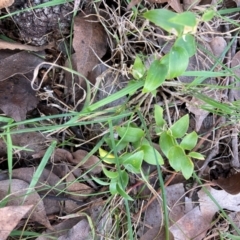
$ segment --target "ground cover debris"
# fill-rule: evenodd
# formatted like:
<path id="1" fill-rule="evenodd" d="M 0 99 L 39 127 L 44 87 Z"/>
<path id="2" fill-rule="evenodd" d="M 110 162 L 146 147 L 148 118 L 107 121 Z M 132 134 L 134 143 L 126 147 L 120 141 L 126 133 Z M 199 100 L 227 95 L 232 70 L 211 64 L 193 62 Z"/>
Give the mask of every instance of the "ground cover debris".
<path id="1" fill-rule="evenodd" d="M 208 239 L 238 239 L 240 235 L 239 206 L 240 182 L 239 139 L 239 1 L 229 0 L 176 1 L 166 0 L 127 1 L 109 0 L 92 1 L 64 0 L 17 0 L 13 1 L 0 1 L 0 213 L 0 239 L 62 239 L 100 239 L 160 239 L 193 240 Z"/>

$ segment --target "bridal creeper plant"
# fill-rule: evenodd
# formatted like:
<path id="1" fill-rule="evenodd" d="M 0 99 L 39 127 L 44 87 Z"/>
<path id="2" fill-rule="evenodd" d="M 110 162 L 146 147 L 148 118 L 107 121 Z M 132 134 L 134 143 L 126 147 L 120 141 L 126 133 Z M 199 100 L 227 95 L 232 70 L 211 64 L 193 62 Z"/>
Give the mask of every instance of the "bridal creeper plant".
<path id="1" fill-rule="evenodd" d="M 136 57 L 132 70 L 132 74 L 135 79 L 140 81 L 144 79 L 144 83 L 143 92 L 155 94 L 157 89 L 164 81 L 172 79 L 179 76 L 185 72 L 189 62 L 189 58 L 195 54 L 196 50 L 196 44 L 194 36 L 199 21 L 194 13 L 188 12 L 178 14 L 165 9 L 158 9 L 145 12 L 143 16 L 150 21 L 176 37 L 175 41 L 168 54 L 164 55 L 161 59 L 155 59 L 147 70 L 140 57 Z M 142 161 L 155 165 L 164 163 L 161 155 L 146 138 L 146 132 L 140 128 L 131 123 L 126 126 L 114 128 L 120 139 L 114 140 L 113 135 L 109 138 L 105 138 L 105 141 L 108 145 L 110 149 L 114 149 L 114 154 L 101 149 L 99 151 L 100 156 L 103 161 L 113 167 L 111 171 L 103 167 L 103 172 L 111 182 L 104 182 L 101 180 L 93 177 L 95 181 L 102 185 L 108 185 L 112 195 L 119 194 L 129 200 L 133 200 L 125 191 L 128 184 L 129 178 L 128 172 L 137 174 L 141 173 Z M 182 117 L 171 126 L 168 126 L 163 117 L 163 110 L 160 106 L 156 105 L 154 110 L 154 114 L 156 126 L 156 132 L 159 136 L 159 142 L 161 150 L 175 171 L 181 171 L 183 175 L 186 179 L 190 178 L 194 169 L 193 158 L 203 160 L 205 156 L 191 150 L 197 145 L 198 136 L 196 132 L 187 133 L 189 126 L 189 114 Z M 214 16 L 214 11 L 210 10 L 203 14 L 202 21 L 208 21 Z"/>

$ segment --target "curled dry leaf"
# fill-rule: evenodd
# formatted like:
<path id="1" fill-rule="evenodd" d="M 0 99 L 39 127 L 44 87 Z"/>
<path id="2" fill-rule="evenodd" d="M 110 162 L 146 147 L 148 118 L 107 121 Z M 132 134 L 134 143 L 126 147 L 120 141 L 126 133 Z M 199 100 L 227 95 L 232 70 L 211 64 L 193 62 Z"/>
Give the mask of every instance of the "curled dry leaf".
<path id="1" fill-rule="evenodd" d="M 72 153 L 73 157 L 72 162 L 73 163 L 77 165 L 82 162 L 83 163 L 79 166 L 86 170 L 90 170 L 91 173 L 96 174 L 100 173 L 102 170 L 102 164 L 99 158 L 93 155 L 89 157 L 89 158 L 84 161 L 82 160 L 87 156 L 88 152 L 83 150 L 77 150 L 76 152 Z"/>
<path id="2" fill-rule="evenodd" d="M 39 64 L 43 62 L 43 59 L 31 53 L 23 51 L 16 53 L 12 53 L 12 51 L 3 51 L 2 49 L 1 54 L 5 57 L 1 57 L 0 64 L 0 70 L 1 74 L 0 77 L 0 81 L 4 80 L 17 74 L 25 74 L 35 69 L 35 67 Z M 44 56 L 46 54 L 43 52 L 39 52 L 40 55 Z"/>
<path id="3" fill-rule="evenodd" d="M 31 87 L 30 83 L 27 78 L 23 75 L 16 75 L 12 77 L 5 81 L 1 81 L 0 84 L 0 108 L 6 115 L 11 117 L 16 121 L 20 121 L 26 119 L 26 113 L 31 110 L 35 108 L 37 106 L 38 100 L 35 95 L 35 93 Z"/>
<path id="4" fill-rule="evenodd" d="M 1 208 L 0 209 L 0 238 L 1 240 L 5 240 L 14 229 L 22 218 L 33 208 L 33 205 L 28 205 L 26 206 L 12 206 Z"/>
<path id="5" fill-rule="evenodd" d="M 29 184 L 24 181 L 16 179 L 12 179 L 11 183 L 9 180 L 4 180 L 0 182 L 0 198 L 1 200 L 8 196 L 8 201 L 7 206 L 19 206 L 34 205 L 34 207 L 33 212 L 31 212 L 24 217 L 26 217 L 30 216 L 30 219 L 39 223 L 50 229 L 54 230 L 51 225 L 46 215 L 46 214 L 43 203 L 40 197 L 35 190 L 32 190 L 31 193 L 26 198 L 24 202 L 23 201 L 26 195 L 27 191 L 29 187 Z M 11 194 L 9 194 L 9 185 L 11 185 Z"/>

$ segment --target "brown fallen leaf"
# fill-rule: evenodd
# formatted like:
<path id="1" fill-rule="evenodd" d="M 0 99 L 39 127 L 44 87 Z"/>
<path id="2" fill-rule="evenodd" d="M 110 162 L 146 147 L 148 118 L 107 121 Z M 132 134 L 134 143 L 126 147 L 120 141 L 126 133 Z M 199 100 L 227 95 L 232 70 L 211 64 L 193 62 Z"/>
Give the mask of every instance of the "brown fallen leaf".
<path id="1" fill-rule="evenodd" d="M 166 238 L 165 232 L 165 228 L 163 226 L 161 229 L 158 227 L 154 227 L 152 228 L 146 232 L 143 236 L 141 236 L 140 240 L 147 240 L 151 239 L 158 240 L 165 240 Z M 171 232 L 169 232 L 169 240 L 174 240 L 174 238 Z"/>
<path id="2" fill-rule="evenodd" d="M 60 180 L 61 179 L 52 172 L 47 169 L 44 169 L 35 187 L 38 192 L 42 191 L 46 191 L 46 187 L 47 188 L 50 190 L 51 186 L 55 188 L 48 193 L 50 193 L 55 194 L 60 192 L 65 189 L 65 184 L 61 183 L 62 184 L 58 184 L 58 183 Z M 26 168 L 22 168 L 14 169 L 12 172 L 12 176 L 13 178 L 22 180 L 30 184 L 30 183 L 32 180 L 33 176 L 36 171 L 36 168 L 34 167 L 24 167 Z"/>
<path id="3" fill-rule="evenodd" d="M 210 45 L 210 46 L 215 57 L 219 58 L 225 50 L 227 46 L 227 44 L 226 40 L 222 37 L 216 36 L 218 37 L 215 37 L 211 40 Z"/>
<path id="4" fill-rule="evenodd" d="M 57 176 L 51 171 L 47 169 L 44 169 L 35 187 L 35 190 L 41 195 L 45 208 L 46 212 L 49 216 L 49 214 L 59 213 L 60 209 L 60 207 L 57 200 L 50 197 L 55 196 L 61 192 L 65 189 L 65 184 L 66 183 L 62 182 L 58 184 L 60 182 L 60 178 Z M 19 179 L 24 181 L 30 184 L 31 180 L 32 182 L 33 174 L 35 173 L 36 169 L 35 167 L 25 167 L 27 168 L 22 168 L 14 169 L 12 173 L 12 177 L 15 179 Z M 48 199 L 49 194 L 50 196 Z"/>
<path id="5" fill-rule="evenodd" d="M 14 229 L 22 218 L 33 208 L 33 205 L 27 205 L 25 206 L 12 206 L 1 208 L 0 209 L 0 238 L 1 240 L 5 240 Z"/>
<path id="6" fill-rule="evenodd" d="M 37 106 L 38 100 L 36 96 L 35 97 L 35 92 L 31 87 L 30 83 L 27 78 L 23 75 L 16 75 L 12 77 L 5 81 L 1 81 L 0 84 L 0 108 L 6 115 L 11 117 L 16 121 L 20 121 L 26 119 L 26 113 L 31 110 L 35 108 Z"/>
<path id="7" fill-rule="evenodd" d="M 73 47 L 75 51 L 75 56 L 73 65 L 76 65 L 77 71 L 87 78 L 90 71 L 92 71 L 93 67 L 98 64 L 100 59 L 105 55 L 107 48 L 107 35 L 102 25 L 98 21 L 97 17 L 93 15 L 86 16 L 80 15 L 82 16 L 77 16 L 74 20 L 74 30 Z M 83 88 L 86 86 L 84 78 L 80 77 L 78 83 Z M 71 84 L 71 79 L 70 81 L 67 85 Z"/>
<path id="8" fill-rule="evenodd" d="M 216 180 L 211 181 L 216 184 L 221 188 L 227 192 L 233 195 L 238 194 L 240 193 L 240 174 L 238 171 L 237 173 L 227 178 L 223 178 L 221 177 Z"/>
<path id="9" fill-rule="evenodd" d="M 68 196 L 70 196 L 74 199 L 79 200 L 86 198 L 85 194 L 86 195 L 93 192 L 92 188 L 91 188 L 85 184 L 79 182 L 74 176 L 70 171 L 66 179 L 67 190 L 68 192 Z"/>
<path id="10" fill-rule="evenodd" d="M 14 0 L 0 0 L 0 9 L 6 8 L 10 6 L 14 3 Z"/>
<path id="11" fill-rule="evenodd" d="M 83 150 L 77 150 L 76 152 L 72 153 L 73 157 L 72 162 L 73 163 L 77 165 L 82 162 L 83 163 L 79 166 L 82 168 L 86 170 L 90 170 L 91 173 L 96 174 L 100 173 L 102 170 L 102 164 L 99 158 L 93 155 L 91 156 L 83 162 L 83 159 L 87 156 L 88 152 Z"/>
<path id="12" fill-rule="evenodd" d="M 27 196 L 24 202 L 23 201 L 26 195 L 27 191 L 29 187 L 29 184 L 24 181 L 16 179 L 12 179 L 11 182 L 7 180 L 0 181 L 0 200 L 4 199 L 4 198 L 8 197 L 7 200 L 8 198 L 7 206 L 11 206 L 34 205 L 34 209 L 24 217 L 26 217 L 30 216 L 30 219 L 39 223 L 52 230 L 54 230 L 51 225 L 46 215 L 46 214 L 43 203 L 40 197 L 35 190 L 31 190 L 31 194 L 27 195 Z M 9 194 L 9 186 L 11 183 L 11 194 Z"/>
<path id="13" fill-rule="evenodd" d="M 18 146 L 28 149 L 26 150 L 21 150 L 20 153 L 23 158 L 31 157 L 33 154 L 38 152 L 46 148 L 46 140 L 44 136 L 40 133 L 36 132 L 31 132 L 27 133 L 16 134 L 12 134 L 11 136 L 12 140 L 14 146 Z M 7 149 L 5 141 L 2 139 L 0 139 L 0 156 L 2 157 L 6 156 L 7 153 Z M 15 153 L 19 153 L 19 150 L 18 152 Z"/>
<path id="14" fill-rule="evenodd" d="M 24 51 L 18 52 L 14 52 L 5 50 L 1 50 L 0 53 L 1 56 L 0 61 L 0 70 L 1 74 L 0 77 L 0 81 L 2 81 L 13 76 L 13 75 L 20 74 L 25 74 L 29 72 L 34 70 L 37 65 L 43 62 L 43 59 L 31 53 Z M 39 54 L 43 56 L 46 54 L 43 52 L 39 52 Z M 24 65 L 23 63 L 24 60 Z"/>
<path id="15" fill-rule="evenodd" d="M 206 119 L 210 112 L 201 108 L 202 106 L 207 105 L 205 102 L 197 98 L 193 97 L 189 103 L 186 103 L 186 106 L 189 111 L 190 112 L 194 114 L 195 118 L 195 130 L 198 132 L 200 129 L 202 125 L 204 120 Z M 216 90 L 212 90 L 210 91 L 206 89 L 201 92 L 210 98 L 211 98 L 217 101 L 221 98 L 220 92 Z"/>
<path id="16" fill-rule="evenodd" d="M 169 213 L 169 217 L 171 221 L 170 223 L 173 223 L 177 221 L 182 217 L 184 216 L 184 206 L 182 196 L 184 196 L 185 191 L 182 183 L 178 183 L 180 184 L 176 184 L 166 187 L 167 203 L 172 212 Z M 148 206 L 148 207 L 145 213 L 145 223 L 153 227 L 158 227 L 159 229 L 162 223 L 162 214 L 161 207 L 162 207 L 156 199 Z M 179 204 L 174 204 L 177 203 Z"/>
<path id="17" fill-rule="evenodd" d="M 43 232 L 41 236 L 40 236 L 35 240 L 49 240 L 51 236 L 52 237 L 59 237 L 67 233 L 69 230 L 70 229 L 80 221 L 84 218 L 82 217 L 74 217 L 76 218 L 71 218 L 67 219 L 62 222 L 59 223 L 55 225 L 54 226 L 55 231 L 52 231 L 48 229 L 44 232 Z"/>
<path id="18" fill-rule="evenodd" d="M 172 9 L 178 13 L 179 13 L 183 12 L 183 9 L 181 3 L 180 5 L 180 0 L 169 0 L 169 3 L 168 1 L 169 5 L 173 8 Z"/>
<path id="19" fill-rule="evenodd" d="M 55 149 L 53 154 L 52 155 L 52 160 L 54 163 L 65 162 L 72 162 L 73 157 L 71 153 L 68 151 L 64 149 L 60 149 L 58 148 L 56 149 Z M 42 150 L 32 156 L 35 158 L 42 158 L 44 155 L 46 151 L 44 150 Z"/>
<path id="20" fill-rule="evenodd" d="M 195 207 L 194 209 L 189 212 L 180 219 L 173 225 L 169 228 L 169 229 L 174 237 L 174 239 L 187 239 L 201 240 L 205 237 L 207 229 L 210 228 L 213 215 L 209 214 L 205 215 L 206 214 L 202 213 L 199 207 Z"/>
<path id="21" fill-rule="evenodd" d="M 91 232 L 90 226 L 87 220 L 85 219 L 84 219 L 80 221 L 73 227 L 68 232 L 68 233 L 58 238 L 58 240 L 82 240 L 93 239 Z"/>

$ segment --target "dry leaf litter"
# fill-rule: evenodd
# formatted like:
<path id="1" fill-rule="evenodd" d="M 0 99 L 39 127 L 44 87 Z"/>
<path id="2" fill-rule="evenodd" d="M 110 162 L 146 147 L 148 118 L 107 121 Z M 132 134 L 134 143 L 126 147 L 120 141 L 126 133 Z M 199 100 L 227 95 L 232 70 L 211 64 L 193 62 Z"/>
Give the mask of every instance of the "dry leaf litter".
<path id="1" fill-rule="evenodd" d="M 196 162 L 196 170 L 199 170 L 199 177 L 216 185 L 223 190 L 207 186 L 208 190 L 222 208 L 232 211 L 229 215 L 239 227 L 239 186 L 240 176 L 231 167 L 238 159 L 238 127 L 227 126 L 226 120 L 206 110 L 209 106 L 197 97 L 184 92 L 184 84 L 196 81 L 191 77 L 181 77 L 166 83 L 159 89 L 155 98 L 138 92 L 130 98 L 124 97 L 101 108 L 93 119 L 77 119 L 79 126 L 67 126 L 53 132 L 41 132 L 34 129 L 46 125 L 57 125 L 66 123 L 71 118 L 65 117 L 51 118 L 47 116 L 81 110 L 90 95 L 90 103 L 95 103 L 123 89 L 132 78 L 131 68 L 137 53 L 145 54 L 148 64 L 155 54 L 159 56 L 168 52 L 173 43 L 162 29 L 148 23 L 140 17 L 133 20 L 132 6 L 139 7 L 141 3 L 146 10 L 155 7 L 165 7 L 175 12 L 180 13 L 187 9 L 194 11 L 203 8 L 208 9 L 211 5 L 218 4 L 217 9 L 221 9 L 239 6 L 239 1 L 223 1 L 222 5 L 214 1 L 176 1 L 166 0 L 141 2 L 133 0 L 129 5 L 113 1 L 92 2 L 67 1 L 56 5 L 44 0 L 17 1 L 0 1 L 1 16 L 0 29 L 5 38 L 0 40 L 0 107 L 3 116 L 11 117 L 16 122 L 33 119 L 42 115 L 45 119 L 34 123 L 26 122 L 12 127 L 13 133 L 11 137 L 13 148 L 13 172 L 9 172 L 7 166 L 7 147 L 6 136 L 0 140 L 1 171 L 0 198 L 3 202 L 8 195 L 8 202 L 0 211 L 0 223 L 0 239 L 7 239 L 12 230 L 27 230 L 26 226 L 31 226 L 33 232 L 39 232 L 38 240 L 50 239 L 47 236 L 62 239 L 117 239 L 126 233 L 126 219 L 125 210 L 120 197 L 109 198 L 106 188 L 100 186 L 91 178 L 102 176 L 102 164 L 96 152 L 90 154 L 102 136 L 109 131 L 108 125 L 100 120 L 109 117 L 107 109 L 114 111 L 128 102 L 128 107 L 139 105 L 149 128 L 153 122 L 151 115 L 154 103 L 170 107 L 164 114 L 173 121 L 187 113 L 191 113 L 190 129 L 196 130 L 202 137 L 196 150 L 207 156 L 205 162 Z M 228 233 L 237 234 L 230 224 L 223 220 L 213 222 L 220 211 L 203 190 L 192 191 L 193 182 L 185 182 L 180 174 L 171 174 L 166 163 L 163 168 L 164 173 L 170 224 L 170 239 L 210 239 L 217 234 L 223 221 Z M 147 164 L 142 169 L 149 173 L 151 186 L 143 189 L 139 176 L 130 175 L 130 193 L 132 197 L 139 196 L 131 206 L 132 214 L 132 225 L 137 239 L 165 239 L 161 192 L 157 183 L 158 176 L 156 168 Z M 239 53 L 236 49 L 236 44 L 224 55 L 231 33 L 229 26 L 222 26 L 215 17 L 210 23 L 203 23 L 197 33 L 198 51 L 190 60 L 187 71 L 219 71 L 223 69 L 223 63 L 232 68 L 238 78 Z M 206 85 L 200 93 L 218 102 L 239 100 L 239 89 L 224 91 L 220 88 L 211 88 Z M 55 140 L 62 146 L 55 149 L 34 188 L 29 187 L 49 144 Z M 216 78 L 212 77 L 204 80 L 201 84 L 224 86 L 229 84 L 239 88 L 239 82 L 232 78 Z M 120 223 L 121 232 L 116 236 L 114 231 L 116 222 Z M 80 125 L 86 120 L 95 120 L 92 124 Z M 239 16 L 230 13 L 229 18 L 236 20 Z M 70 73 L 66 68 L 74 69 L 79 75 Z M 73 24 L 73 40 L 71 45 L 71 24 Z M 114 123 L 121 124 L 127 119 L 121 119 Z M 136 116 L 135 124 L 139 124 L 139 120 Z M 6 15 L 22 10 L 11 16 Z M 77 11 L 75 19 L 73 11 Z"/>

